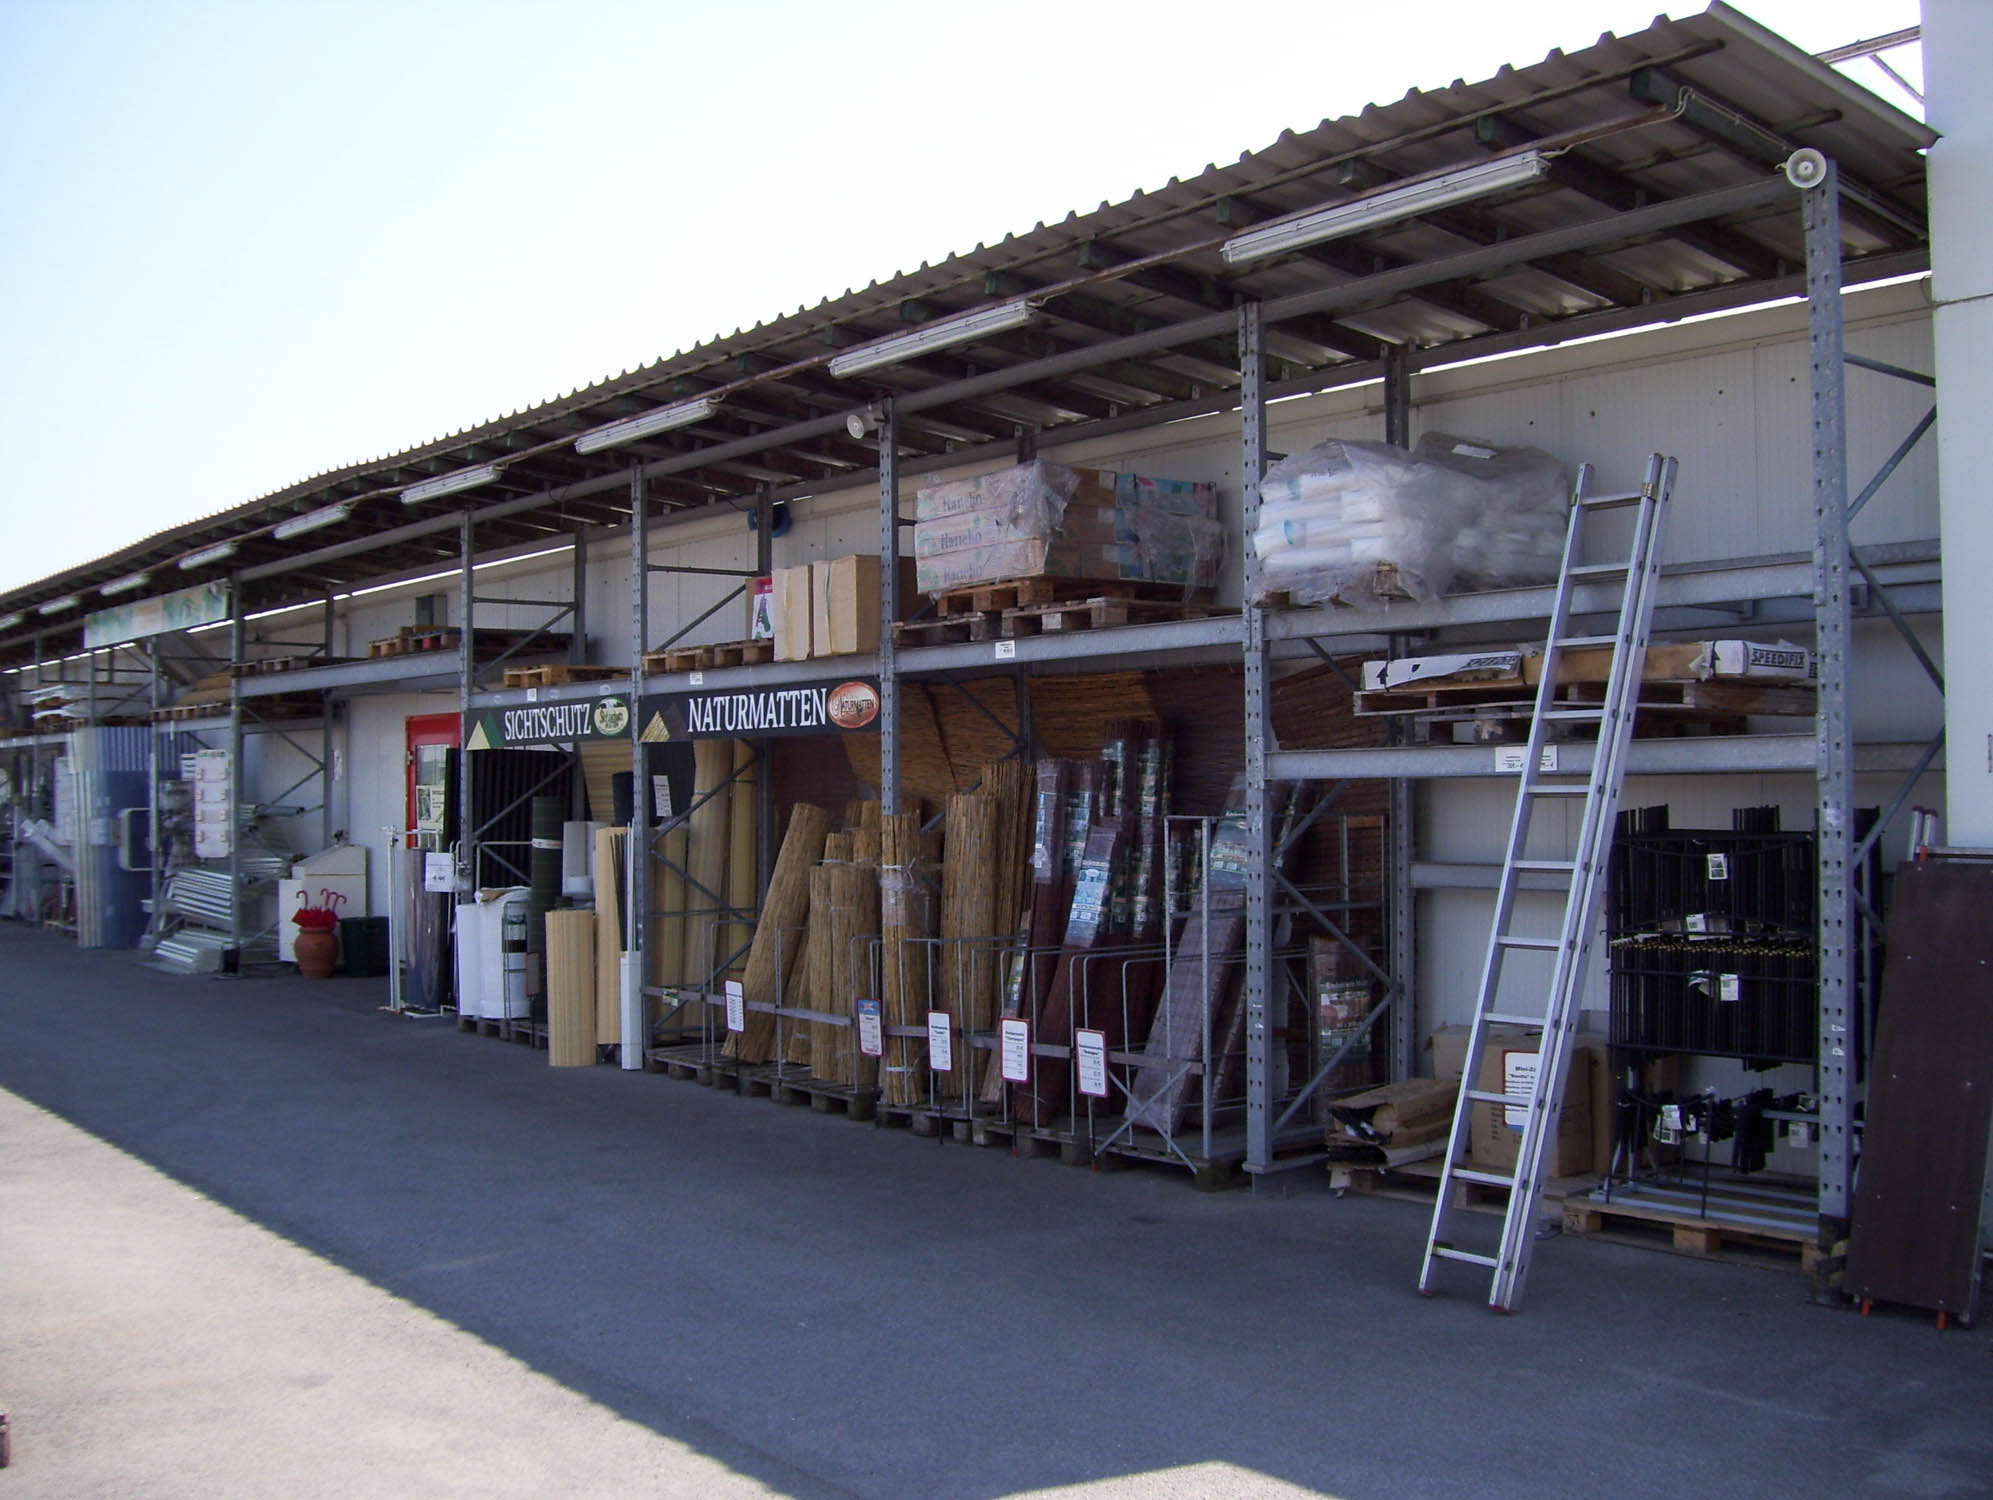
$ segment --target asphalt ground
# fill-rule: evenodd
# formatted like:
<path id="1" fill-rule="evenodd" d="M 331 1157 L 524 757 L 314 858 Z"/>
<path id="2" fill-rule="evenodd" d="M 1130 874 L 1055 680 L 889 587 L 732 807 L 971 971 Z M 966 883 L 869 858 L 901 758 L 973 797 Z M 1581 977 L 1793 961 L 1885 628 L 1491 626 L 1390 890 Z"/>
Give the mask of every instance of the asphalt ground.
<path id="1" fill-rule="evenodd" d="M 1471 1276 L 1435 1299 L 1414 1292 L 1424 1214 L 1394 1200 L 1331 1196 L 1312 1174 L 1275 1192 L 1198 1193 L 1173 1171 L 1097 1172 L 909 1135 L 644 1073 L 548 1067 L 545 1053 L 382 1013 L 379 982 L 184 979 L 9 925 L 0 932 L 0 1404 L 12 1416 L 15 1464 L 0 1473 L 0 1500 L 109 1496 L 778 1495 L 801 1497 L 1466 1496 L 1993 1495 L 1993 1349 L 1984 1330 L 1938 1332 L 1928 1316 L 1883 1312 L 1866 1319 L 1808 1304 L 1799 1275 L 1560 1237 L 1540 1246 L 1522 1314 L 1491 1314 Z"/>

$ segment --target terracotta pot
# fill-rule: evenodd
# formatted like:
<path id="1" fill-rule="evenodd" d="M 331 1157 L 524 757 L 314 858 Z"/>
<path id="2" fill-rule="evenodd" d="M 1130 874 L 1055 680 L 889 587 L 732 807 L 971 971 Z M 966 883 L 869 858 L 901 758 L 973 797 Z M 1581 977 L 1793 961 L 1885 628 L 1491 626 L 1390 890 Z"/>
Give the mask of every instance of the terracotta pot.
<path id="1" fill-rule="evenodd" d="M 338 954 L 338 939 L 334 931 L 327 929 L 300 929 L 295 940 L 295 955 L 302 977 L 322 980 L 331 976 Z"/>

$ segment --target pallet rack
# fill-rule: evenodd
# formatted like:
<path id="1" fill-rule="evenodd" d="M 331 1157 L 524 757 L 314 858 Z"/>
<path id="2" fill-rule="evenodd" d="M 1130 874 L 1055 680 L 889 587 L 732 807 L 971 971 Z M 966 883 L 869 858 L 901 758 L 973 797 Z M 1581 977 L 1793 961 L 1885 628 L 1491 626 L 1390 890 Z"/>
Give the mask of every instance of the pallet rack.
<path id="1" fill-rule="evenodd" d="M 504 498 L 236 567 L 232 659 L 242 659 L 242 588 L 295 575 L 311 580 L 365 553 L 438 559 L 453 539 L 463 629 L 454 667 L 391 659 L 336 663 L 239 683 L 227 729 L 239 762 L 246 704 L 281 687 L 334 695 L 378 689 L 455 689 L 462 712 L 688 690 L 690 673 L 647 673 L 653 507 L 715 503 L 714 469 L 751 470 L 760 527 L 756 571 L 766 571 L 774 505 L 876 484 L 883 632 L 877 655 L 708 669 L 702 687 L 804 684 L 864 672 L 881 681 L 883 806 L 896 809 L 901 684 L 970 671 L 1018 675 L 1123 665 L 1241 664 L 1250 835 L 1259 854 L 1248 886 L 1246 1170 L 1261 1178 L 1308 1158 L 1285 1149 L 1315 1132 L 1305 1113 L 1308 1087 L 1276 1088 L 1274 923 L 1284 910 L 1336 932 L 1335 918 L 1275 877 L 1268 795 L 1277 782 L 1389 781 L 1388 953 L 1377 963 L 1393 1076 L 1414 1071 L 1415 904 L 1420 890 L 1487 886 L 1491 870 L 1419 860 L 1414 812 L 1419 781 L 1494 775 L 1487 750 L 1450 744 L 1316 751 L 1281 749 L 1270 736 L 1269 695 L 1276 662 L 1344 651 L 1405 651 L 1413 638 L 1483 639 L 1547 617 L 1550 588 L 1510 589 L 1404 605 L 1387 615 L 1258 604 L 1251 562 L 1242 614 L 935 646 L 894 644 L 904 488 L 917 475 L 1010 460 L 1035 439 L 1073 445 L 1238 409 L 1247 534 L 1268 456 L 1268 403 L 1381 381 L 1386 438 L 1410 437 L 1414 380 L 1439 366 L 1804 295 L 1810 345 L 1813 551 L 1668 568 L 1659 584 L 1657 628 L 1708 620 L 1708 608 L 1755 601 L 1754 623 L 1810 623 L 1821 664 L 1813 732 L 1635 742 L 1631 774 L 1795 773 L 1813 777 L 1820 825 L 1821 1215 L 1846 1217 L 1855 1083 L 1843 1060 L 1854 1016 L 1851 925 L 1879 919 L 1848 879 L 1866 849 L 1852 834 L 1853 776 L 1870 771 L 1903 775 L 1877 831 L 1939 760 L 1941 745 L 1857 744 L 1850 726 L 1847 671 L 1856 601 L 1899 628 L 1934 681 L 1943 682 L 1907 623 L 1938 608 L 1935 542 L 1851 549 L 1847 527 L 1932 423 L 1926 417 L 1851 499 L 1846 456 L 1846 370 L 1929 383 L 1929 377 L 1843 352 L 1843 200 L 1861 227 L 1850 279 L 1873 282 L 1925 268 L 1924 228 L 1816 152 L 1791 182 L 1776 170 L 1792 145 L 1737 114 L 1716 119 L 1685 85 L 1665 129 L 1693 132 L 1697 149 L 1752 170 L 1658 199 L 1575 156 L 1560 181 L 1594 206 L 1546 227 L 1498 233 L 1472 214 L 1450 216 L 1446 244 L 1367 258 L 1311 250 L 1259 283 L 1211 291 L 1172 263 L 1210 238 L 1155 245 L 1176 206 L 1090 225 L 1068 249 L 1080 274 L 1037 287 L 992 256 L 974 267 L 985 296 L 1062 299 L 1064 346 L 994 340 L 971 367 L 923 365 L 918 380 L 824 387 L 814 363 L 739 355 L 733 380 L 707 393 L 752 407 L 742 422 L 636 450 L 627 463 L 524 467 Z M 590 541 L 618 534 L 625 509 L 632 550 L 628 681 L 489 690 L 476 671 L 476 539 L 498 538 L 486 561 L 523 551 L 523 522 L 572 537 L 576 582 L 574 641 L 584 640 L 582 576 Z M 1749 35 L 1722 35 L 1718 16 L 1600 45 L 1597 78 L 1533 84 L 1511 103 L 1463 102 L 1442 126 L 1469 130 L 1483 152 L 1534 138 L 1516 120 L 1604 83 L 1663 85 L 1729 46 L 1808 90 L 1833 91 L 1811 64 Z M 1491 306 L 1483 284 L 1551 266 L 1591 299 L 1546 317 L 1496 315 L 1485 333 L 1433 344 L 1355 337 L 1334 318 L 1410 296 L 1468 317 Z M 1376 183 L 1375 157 L 1428 134 L 1424 127 L 1219 180 L 1199 204 L 1225 229 L 1280 216 L 1335 171 L 1343 193 Z M 1736 278 L 1625 299 L 1626 278 L 1592 253 L 1677 235 L 1743 266 Z M 1803 265 L 1739 242 L 1730 224 L 1776 213 L 1802 219 Z M 414 473 L 505 453 L 482 439 L 440 446 Z M 1006 430 L 978 405 L 995 397 L 1055 408 Z M 1843 140 L 1856 142 L 1875 111 L 1835 92 Z M 596 416 L 667 396 L 633 381 L 605 395 Z M 630 946 L 640 954 L 648 861 L 639 860 Z M 531 456 L 565 446 L 544 432 L 515 440 Z M 821 340 L 835 348 L 870 334 L 827 326 Z M 799 404 L 770 415 L 776 387 L 803 391 Z M 893 317 L 918 323 L 936 311 L 906 299 Z M 1602 591 L 1579 589 L 1577 612 L 1604 607 Z M 1297 345 L 1332 350 L 1327 362 L 1297 356 Z M 479 829 L 465 829 L 461 852 L 473 860 Z M 1123 230 L 1148 252 L 1112 247 Z M 1115 381 L 1145 399 L 1102 394 Z M 555 434 L 574 432 L 565 406 Z"/>

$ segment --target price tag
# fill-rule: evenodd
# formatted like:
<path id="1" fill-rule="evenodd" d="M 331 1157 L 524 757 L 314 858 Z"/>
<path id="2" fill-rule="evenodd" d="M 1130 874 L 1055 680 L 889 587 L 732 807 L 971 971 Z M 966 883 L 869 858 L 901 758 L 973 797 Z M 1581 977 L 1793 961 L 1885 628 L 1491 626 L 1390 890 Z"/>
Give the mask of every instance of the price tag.
<path id="1" fill-rule="evenodd" d="M 883 1053 L 883 1027 L 882 1004 L 881 1000 L 861 998 L 856 1001 L 856 1014 L 860 1054 L 871 1057 L 881 1057 Z"/>
<path id="2" fill-rule="evenodd" d="M 995 659 L 1000 661 L 1016 659 L 1016 641 L 1007 639 L 994 642 L 994 653 Z"/>
<path id="3" fill-rule="evenodd" d="M 731 1033 L 743 1033 L 746 1028 L 746 1017 L 742 981 L 728 979 L 724 984 L 726 1015 L 726 1028 Z"/>
<path id="4" fill-rule="evenodd" d="M 1503 1054 L 1504 1093 L 1512 1099 L 1522 1099 L 1522 1105 L 1511 1104 L 1504 1107 L 1504 1122 L 1507 1129 L 1518 1131 L 1525 1130 L 1530 1114 L 1530 1100 L 1535 1093 L 1540 1056 L 1538 1052 L 1510 1051 Z"/>
<path id="5" fill-rule="evenodd" d="M 1727 855 L 1722 853 L 1712 853 L 1706 856 L 1707 879 L 1711 881 L 1727 881 L 1728 875 Z"/>
<path id="6" fill-rule="evenodd" d="M 1526 765 L 1527 746 L 1501 746 L 1496 749 L 1496 769 L 1499 774 L 1520 774 Z M 1538 768 L 1542 773 L 1555 773 L 1558 769 L 1557 745 L 1547 744 L 1540 749 Z"/>
<path id="7" fill-rule="evenodd" d="M 930 1011 L 927 1016 L 928 1042 L 928 1060 L 931 1071 L 939 1073 L 953 1072 L 952 1037 L 949 1014 L 944 1011 Z"/>
<path id="8" fill-rule="evenodd" d="M 453 858 L 449 853 L 431 853 L 423 855 L 423 887 L 425 892 L 446 893 L 455 890 L 455 870 Z"/>
<path id="9" fill-rule="evenodd" d="M 1001 1068 L 1002 1078 L 1008 1082 L 1022 1084 L 1030 1082 L 1030 1029 L 1028 1020 L 1020 1018 L 1004 1018 L 999 1022 Z"/>
<path id="10" fill-rule="evenodd" d="M 1080 1029 L 1075 1032 L 1075 1054 L 1079 1092 L 1083 1095 L 1098 1098 L 1108 1097 L 1109 1091 L 1107 1072 L 1105 1033 L 1098 1030 Z"/>
<path id="11" fill-rule="evenodd" d="M 689 674 L 689 685 L 693 687 L 702 687 L 704 680 L 704 670 L 691 670 Z"/>
<path id="12" fill-rule="evenodd" d="M 540 692 L 539 687 L 529 687 L 526 691 L 526 701 L 530 702 L 539 702 Z"/>
<path id="13" fill-rule="evenodd" d="M 1718 998 L 1720 1002 L 1735 1003 L 1741 1001 L 1741 975 L 1732 973 L 1718 975 Z"/>

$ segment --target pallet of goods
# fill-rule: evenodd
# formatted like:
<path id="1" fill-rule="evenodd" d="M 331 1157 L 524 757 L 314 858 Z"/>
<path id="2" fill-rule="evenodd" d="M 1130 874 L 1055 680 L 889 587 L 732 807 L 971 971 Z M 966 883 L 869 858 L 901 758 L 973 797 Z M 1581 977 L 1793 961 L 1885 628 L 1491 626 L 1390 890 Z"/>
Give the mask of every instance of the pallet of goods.
<path id="1" fill-rule="evenodd" d="M 776 659 L 774 642 L 768 638 L 702 645 L 666 648 L 645 653 L 643 660 L 643 674 L 649 676 L 769 662 Z"/>
<path id="2" fill-rule="evenodd" d="M 551 687 L 628 680 L 628 669 L 600 665 L 552 664 L 543 666 L 505 669 L 503 686 L 508 689 Z"/>

